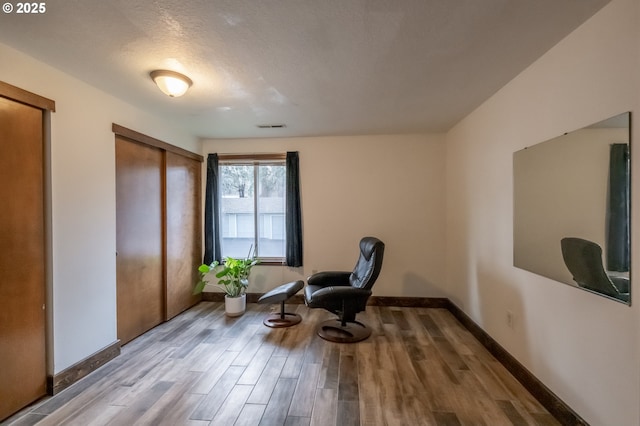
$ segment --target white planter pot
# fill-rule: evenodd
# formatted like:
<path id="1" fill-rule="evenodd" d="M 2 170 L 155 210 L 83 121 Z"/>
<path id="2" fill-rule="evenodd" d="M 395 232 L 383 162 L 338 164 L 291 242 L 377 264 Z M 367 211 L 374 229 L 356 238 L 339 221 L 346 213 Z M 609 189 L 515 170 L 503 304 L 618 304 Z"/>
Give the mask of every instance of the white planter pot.
<path id="1" fill-rule="evenodd" d="M 225 312 L 227 316 L 231 317 L 235 317 L 240 316 L 245 312 L 246 308 L 246 293 L 238 297 L 230 297 L 225 294 Z"/>

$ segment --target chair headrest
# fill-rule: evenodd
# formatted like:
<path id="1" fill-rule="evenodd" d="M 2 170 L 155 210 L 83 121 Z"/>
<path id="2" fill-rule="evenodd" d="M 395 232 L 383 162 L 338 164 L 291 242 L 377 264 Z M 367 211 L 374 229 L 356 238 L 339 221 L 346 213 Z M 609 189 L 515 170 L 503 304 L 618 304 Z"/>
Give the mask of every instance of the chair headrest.
<path id="1" fill-rule="evenodd" d="M 371 257 L 376 250 L 380 248 L 384 248 L 384 243 L 377 238 L 373 237 L 363 237 L 360 242 L 360 249 L 361 253 L 367 261 L 371 260 Z"/>

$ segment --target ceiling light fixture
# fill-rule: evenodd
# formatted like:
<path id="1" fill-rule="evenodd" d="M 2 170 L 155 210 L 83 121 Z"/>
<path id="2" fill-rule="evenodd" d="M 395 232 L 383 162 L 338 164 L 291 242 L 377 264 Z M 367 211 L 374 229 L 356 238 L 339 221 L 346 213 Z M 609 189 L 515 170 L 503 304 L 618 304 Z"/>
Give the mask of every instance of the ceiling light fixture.
<path id="1" fill-rule="evenodd" d="M 171 97 L 178 97 L 184 95 L 188 89 L 193 83 L 191 79 L 184 75 L 174 71 L 164 70 L 155 70 L 150 72 L 150 76 L 162 92 Z"/>

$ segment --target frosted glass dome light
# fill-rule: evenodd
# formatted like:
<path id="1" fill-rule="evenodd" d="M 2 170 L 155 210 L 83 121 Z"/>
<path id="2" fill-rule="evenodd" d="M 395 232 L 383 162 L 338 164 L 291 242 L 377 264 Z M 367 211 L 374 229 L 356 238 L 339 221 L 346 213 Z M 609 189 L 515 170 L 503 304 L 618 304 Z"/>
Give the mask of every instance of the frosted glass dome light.
<path id="1" fill-rule="evenodd" d="M 191 85 L 193 84 L 191 79 L 184 75 L 177 72 L 166 70 L 155 70 L 150 73 L 150 76 L 163 93 L 164 93 L 171 97 L 178 97 L 184 95 Z"/>

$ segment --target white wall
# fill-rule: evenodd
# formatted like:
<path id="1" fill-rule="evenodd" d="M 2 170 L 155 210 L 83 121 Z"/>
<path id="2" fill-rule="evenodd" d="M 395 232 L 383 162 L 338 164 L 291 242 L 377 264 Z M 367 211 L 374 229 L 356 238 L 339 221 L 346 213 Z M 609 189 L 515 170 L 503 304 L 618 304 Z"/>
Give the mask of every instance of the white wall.
<path id="1" fill-rule="evenodd" d="M 51 115 L 51 232 L 52 236 L 51 281 L 49 285 L 49 358 L 49 373 L 57 373 L 116 341 L 115 198 L 115 177 L 114 136 L 110 128 L 113 122 L 195 152 L 199 152 L 199 142 L 186 132 L 169 126 L 166 120 L 156 118 L 84 83 L 0 43 L 0 80 L 56 101 L 56 112 Z"/>
<path id="2" fill-rule="evenodd" d="M 628 110 L 634 112 L 632 129 L 640 128 L 640 13 L 638 0 L 613 0 L 610 4 L 538 60 L 447 134 L 447 295 L 545 384 L 592 425 L 640 425 L 640 391 L 639 346 L 640 300 L 636 296 L 632 307 L 512 267 L 513 234 L 512 157 L 515 151 Z M 632 135 L 633 201 L 640 200 L 640 152 L 636 135 Z M 640 267 L 639 239 L 633 237 L 633 267 Z M 515 314 L 515 327 L 511 330 L 505 322 L 507 309 Z M 640 223 L 634 214 L 631 229 L 640 229 Z"/>
<path id="3" fill-rule="evenodd" d="M 441 296 L 444 282 L 444 150 L 444 135 L 389 135 L 374 136 L 225 140 L 208 140 L 203 142 L 203 153 L 238 153 L 299 151 L 302 207 L 304 264 L 302 268 L 289 268 L 276 266 L 258 266 L 252 273 L 249 292 L 263 292 L 289 281 L 306 278 L 314 270 L 352 270 L 358 255 L 358 243 L 361 237 L 372 234 L 385 242 L 386 248 L 381 275 L 373 289 L 375 296 Z M 216 288 L 210 285 L 205 291 L 211 291 Z"/>

